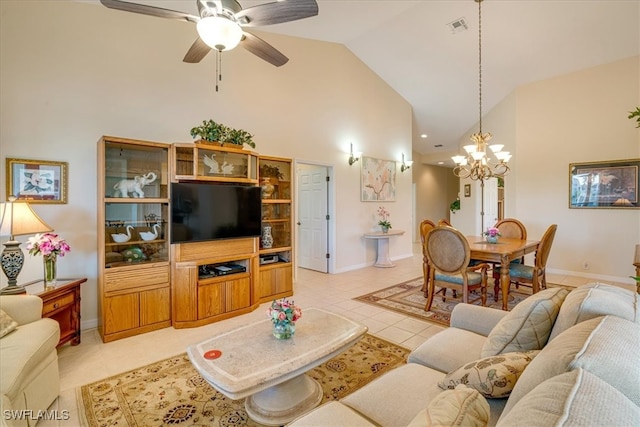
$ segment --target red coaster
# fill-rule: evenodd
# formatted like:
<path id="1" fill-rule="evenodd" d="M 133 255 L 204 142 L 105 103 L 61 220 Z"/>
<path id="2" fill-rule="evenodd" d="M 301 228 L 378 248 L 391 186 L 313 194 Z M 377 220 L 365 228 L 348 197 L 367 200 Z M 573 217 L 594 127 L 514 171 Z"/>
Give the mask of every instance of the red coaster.
<path id="1" fill-rule="evenodd" d="M 211 360 L 219 358 L 222 354 L 223 353 L 219 350 L 210 350 L 206 352 L 205 352 L 203 356 L 206 359 Z"/>

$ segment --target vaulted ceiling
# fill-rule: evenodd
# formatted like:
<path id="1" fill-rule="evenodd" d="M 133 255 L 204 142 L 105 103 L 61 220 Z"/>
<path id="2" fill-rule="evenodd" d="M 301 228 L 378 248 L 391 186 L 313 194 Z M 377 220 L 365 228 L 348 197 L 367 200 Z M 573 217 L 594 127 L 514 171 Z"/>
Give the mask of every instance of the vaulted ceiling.
<path id="1" fill-rule="evenodd" d="M 318 0 L 319 16 L 288 23 L 259 28 L 267 42 L 269 32 L 344 44 L 349 49 L 412 105 L 414 117 L 413 150 L 446 158 L 449 152 L 457 150 L 458 140 L 478 122 L 478 3 L 472 0 Z M 482 5 L 482 27 L 483 111 L 487 112 L 518 86 L 640 54 L 640 0 L 483 0 Z M 139 2 L 197 14 L 196 0 L 165 0 L 135 1 Z M 453 31 L 449 23 L 464 19 L 467 30 Z M 238 0 L 245 9 L 268 1 Z"/>

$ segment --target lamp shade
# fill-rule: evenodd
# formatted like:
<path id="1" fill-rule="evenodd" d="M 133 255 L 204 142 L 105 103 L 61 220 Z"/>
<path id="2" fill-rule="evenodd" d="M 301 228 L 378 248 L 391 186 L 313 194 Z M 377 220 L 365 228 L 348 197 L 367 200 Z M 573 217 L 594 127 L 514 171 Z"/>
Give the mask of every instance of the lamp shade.
<path id="1" fill-rule="evenodd" d="M 15 236 L 26 235 L 53 231 L 53 228 L 47 224 L 36 214 L 28 203 L 24 201 L 8 201 L 0 204 L 0 219 L 1 223 L 0 230 L 0 235 L 11 236 L 11 240 Z"/>
<path id="2" fill-rule="evenodd" d="M 202 19 L 197 23 L 197 31 L 201 39 L 210 47 L 220 51 L 230 50 L 236 47 L 242 38 L 243 32 L 238 24 L 227 18 L 215 16 L 210 16 Z"/>

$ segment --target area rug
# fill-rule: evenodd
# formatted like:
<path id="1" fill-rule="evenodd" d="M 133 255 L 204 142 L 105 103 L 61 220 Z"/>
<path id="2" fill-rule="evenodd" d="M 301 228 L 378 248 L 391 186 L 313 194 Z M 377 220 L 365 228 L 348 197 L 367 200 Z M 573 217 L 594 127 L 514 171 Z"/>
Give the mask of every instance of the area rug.
<path id="1" fill-rule="evenodd" d="M 445 326 L 449 326 L 451 312 L 456 305 L 462 302 L 462 293 L 458 291 L 456 299 L 452 295 L 452 291 L 448 289 L 446 301 L 442 301 L 442 294 L 436 294 L 430 311 L 425 311 L 426 300 L 422 290 L 423 276 L 354 298 L 355 300 L 370 304 L 419 319 Z M 508 308 L 510 310 L 521 301 L 531 295 L 531 288 L 522 286 L 517 289 L 512 285 L 509 295 Z M 501 294 L 498 302 L 494 300 L 493 283 L 487 287 L 487 306 L 502 309 L 502 301 Z M 471 296 L 472 300 L 479 295 L 474 292 Z M 475 304 L 480 305 L 479 299 Z M 547 286 L 559 286 L 549 284 Z"/>
<path id="2" fill-rule="evenodd" d="M 231 400 L 211 387 L 195 370 L 186 353 L 80 387 L 77 391 L 79 414 L 84 425 L 92 427 L 120 426 L 125 427 L 184 426 L 261 426 L 249 418 L 244 408 L 244 400 Z M 324 394 L 322 402 L 339 399 L 360 388 L 385 372 L 405 363 L 409 350 L 368 334 L 348 350 L 307 373 L 321 384 Z"/>

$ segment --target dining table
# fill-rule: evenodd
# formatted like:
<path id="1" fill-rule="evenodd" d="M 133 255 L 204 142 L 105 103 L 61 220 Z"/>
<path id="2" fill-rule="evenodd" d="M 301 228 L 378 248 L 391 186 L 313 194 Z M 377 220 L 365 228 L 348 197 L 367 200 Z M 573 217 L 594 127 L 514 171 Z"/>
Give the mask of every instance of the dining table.
<path id="1" fill-rule="evenodd" d="M 522 257 L 527 254 L 536 252 L 540 242 L 537 240 L 525 240 L 513 238 L 500 237 L 496 243 L 489 243 L 484 236 L 465 236 L 469 244 L 471 259 L 500 264 L 500 284 L 502 296 L 502 310 L 508 310 L 508 296 L 510 285 L 510 277 L 509 266 L 511 261 Z"/>

